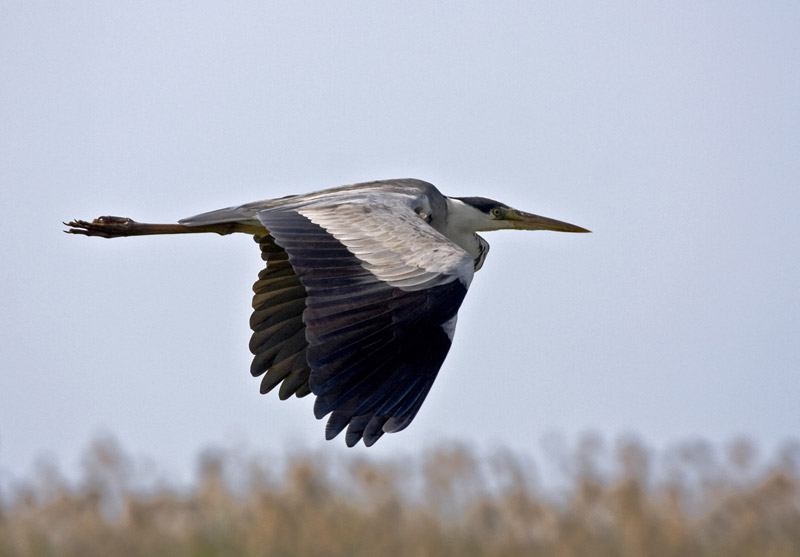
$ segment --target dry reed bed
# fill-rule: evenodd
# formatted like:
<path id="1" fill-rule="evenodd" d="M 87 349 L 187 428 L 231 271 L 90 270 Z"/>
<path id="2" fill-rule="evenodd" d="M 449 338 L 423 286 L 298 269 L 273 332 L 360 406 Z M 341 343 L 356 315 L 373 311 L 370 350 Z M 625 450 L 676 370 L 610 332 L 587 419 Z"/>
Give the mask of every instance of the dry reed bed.
<path id="1" fill-rule="evenodd" d="M 656 457 L 641 443 L 623 440 L 609 447 L 597 437 L 587 436 L 572 449 L 552 445 L 547 461 L 562 474 L 556 484 L 541 489 L 532 461 L 504 450 L 480 457 L 461 444 L 432 450 L 418 457 L 379 462 L 354 456 L 335 463 L 310 454 L 290 456 L 284 466 L 271 466 L 267 459 L 241 456 L 230 451 L 207 452 L 200 458 L 197 483 L 187 488 L 139 484 L 135 463 L 110 439 L 96 441 L 86 454 L 84 477 L 72 486 L 55 469 L 44 467 L 0 496 L 0 556 L 33 555 L 188 555 L 352 555 L 435 556 L 510 555 L 575 556 L 800 556 L 800 447 L 789 443 L 767 462 L 760 462 L 753 446 L 741 439 L 718 451 L 700 442 L 682 445 Z"/>

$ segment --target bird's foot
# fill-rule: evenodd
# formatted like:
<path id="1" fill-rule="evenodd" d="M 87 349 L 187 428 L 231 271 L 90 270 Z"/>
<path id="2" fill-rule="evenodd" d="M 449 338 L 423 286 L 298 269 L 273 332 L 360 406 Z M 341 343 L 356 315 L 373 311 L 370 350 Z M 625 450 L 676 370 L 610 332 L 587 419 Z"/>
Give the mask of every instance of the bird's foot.
<path id="1" fill-rule="evenodd" d="M 69 229 L 64 231 L 67 233 L 108 238 L 127 236 L 134 234 L 141 224 L 127 217 L 107 216 L 102 216 L 90 222 L 82 220 L 76 220 L 64 223 Z"/>

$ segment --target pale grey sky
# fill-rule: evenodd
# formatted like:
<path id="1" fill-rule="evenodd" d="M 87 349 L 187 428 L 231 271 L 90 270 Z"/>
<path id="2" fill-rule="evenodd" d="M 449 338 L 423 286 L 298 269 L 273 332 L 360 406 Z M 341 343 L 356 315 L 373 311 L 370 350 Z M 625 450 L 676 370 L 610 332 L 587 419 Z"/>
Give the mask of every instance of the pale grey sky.
<path id="1" fill-rule="evenodd" d="M 44 453 L 69 470 L 97 432 L 111 432 L 135 455 L 147 455 L 171 474 L 185 475 L 200 447 L 237 443 L 275 454 L 298 446 L 333 454 L 345 452 L 343 439 L 324 442 L 324 423 L 313 419 L 311 399 L 283 401 L 258 394 L 259 380 L 249 377 L 249 290 L 261 267 L 258 249 L 247 237 L 177 237 L 104 240 L 64 235 L 60 221 L 111 214 L 164 223 L 218 207 L 372 179 L 414 176 L 434 182 L 445 194 L 489 196 L 525 210 L 592 228 L 594 235 L 506 232 L 485 234 L 493 248 L 462 309 L 453 348 L 423 408 L 409 429 L 351 454 L 396 455 L 452 439 L 531 452 L 553 430 L 572 438 L 589 429 L 610 437 L 631 433 L 657 446 L 692 437 L 723 441 L 742 434 L 770 447 L 800 431 L 800 243 L 796 229 L 800 199 L 800 8 L 798 2 L 352 2 L 141 2 L 81 3 L 7 2 L 0 9 L 0 205 L 3 223 L 0 406 L 0 477 L 20 476 Z"/>

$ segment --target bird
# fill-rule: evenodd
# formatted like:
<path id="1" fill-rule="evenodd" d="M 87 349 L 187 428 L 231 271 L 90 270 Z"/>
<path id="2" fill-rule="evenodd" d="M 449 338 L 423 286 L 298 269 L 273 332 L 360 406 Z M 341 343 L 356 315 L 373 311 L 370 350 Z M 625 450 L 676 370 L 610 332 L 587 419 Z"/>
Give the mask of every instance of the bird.
<path id="1" fill-rule="evenodd" d="M 346 428 L 345 443 L 350 448 L 362 440 L 369 447 L 384 434 L 404 430 L 417 415 L 452 345 L 458 313 L 474 275 L 483 266 L 490 244 L 477 233 L 505 229 L 590 233 L 580 226 L 517 210 L 501 202 L 482 197 L 446 197 L 431 183 L 415 179 L 393 179 L 354 184 L 225 208 L 182 219 L 176 224 L 141 223 L 125 217 L 105 216 L 90 221 L 76 220 L 65 223 L 67 233 L 108 238 L 157 234 L 207 233 L 252 235 L 266 264 L 253 287 L 250 350 L 253 355 L 251 375 L 261 377 L 260 392 L 264 394 L 278 387 L 279 399 L 315 395 L 313 410 L 317 420 L 328 416 L 324 437 L 330 441 Z"/>

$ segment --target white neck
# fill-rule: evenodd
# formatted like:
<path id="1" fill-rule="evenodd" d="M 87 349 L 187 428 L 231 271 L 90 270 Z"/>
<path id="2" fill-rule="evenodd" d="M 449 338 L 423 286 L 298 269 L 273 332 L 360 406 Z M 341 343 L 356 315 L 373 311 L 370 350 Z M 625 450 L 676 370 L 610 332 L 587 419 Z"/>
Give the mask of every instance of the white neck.
<path id="1" fill-rule="evenodd" d="M 447 218 L 440 231 L 444 235 L 468 253 L 475 262 L 475 270 L 479 269 L 488 251 L 488 243 L 476 234 L 476 230 L 485 229 L 487 218 L 485 214 L 471 206 L 457 199 L 447 198 Z"/>

